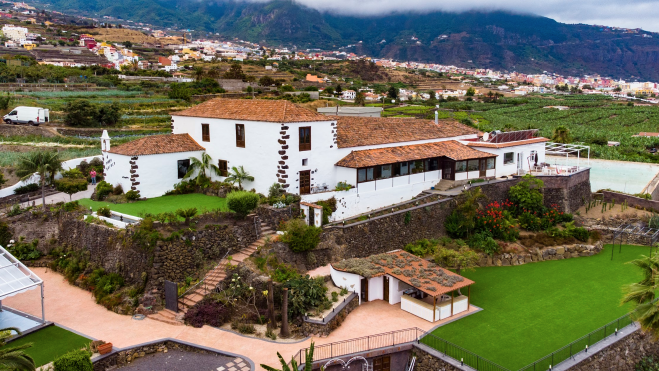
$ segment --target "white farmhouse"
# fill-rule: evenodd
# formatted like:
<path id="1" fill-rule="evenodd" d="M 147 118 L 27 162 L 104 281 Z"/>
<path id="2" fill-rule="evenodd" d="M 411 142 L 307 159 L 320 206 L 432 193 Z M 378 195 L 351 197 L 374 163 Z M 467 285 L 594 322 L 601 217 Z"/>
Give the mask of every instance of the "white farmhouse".
<path id="1" fill-rule="evenodd" d="M 336 197 L 338 209 L 329 220 L 337 220 L 409 200 L 441 182 L 465 182 L 472 179 L 491 178 L 515 174 L 531 165 L 528 160 L 537 153 L 540 162 L 544 161 L 544 138 L 534 138 L 536 131 L 516 136 L 499 134 L 492 137 L 493 143 L 481 139 L 477 130 L 453 120 L 336 116 L 325 116 L 297 106 L 285 100 L 214 99 L 172 114 L 172 135 L 152 136 L 110 148 L 109 143 L 103 150 L 108 182 L 122 184 L 125 189 L 137 189 L 143 197 L 154 197 L 162 195 L 180 181 L 189 157 L 200 157 L 205 150 L 221 170 L 223 177 L 212 176 L 214 180 L 223 180 L 232 167 L 242 166 L 255 179 L 244 187 L 265 194 L 273 183 L 279 183 L 287 192 L 302 195 L 303 201 L 310 203 Z M 339 181 L 353 186 L 348 190 L 335 191 Z"/>
<path id="2" fill-rule="evenodd" d="M 15 42 L 19 42 L 26 39 L 28 33 L 28 29 L 24 27 L 20 27 L 11 25 L 4 25 L 2 29 L 4 36 L 10 39 Z"/>
<path id="3" fill-rule="evenodd" d="M 356 97 L 356 91 L 352 90 L 346 90 L 342 92 L 342 94 L 341 98 L 345 100 L 354 100 Z"/>

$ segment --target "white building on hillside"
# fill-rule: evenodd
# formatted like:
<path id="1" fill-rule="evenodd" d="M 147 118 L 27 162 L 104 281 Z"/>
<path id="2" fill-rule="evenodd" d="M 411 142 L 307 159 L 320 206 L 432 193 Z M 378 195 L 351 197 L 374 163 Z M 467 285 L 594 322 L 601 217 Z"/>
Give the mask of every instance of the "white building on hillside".
<path id="1" fill-rule="evenodd" d="M 24 27 L 19 27 L 11 25 L 4 25 L 2 29 L 4 36 L 16 42 L 20 42 L 22 40 L 26 40 L 28 32 L 28 29 Z"/>
<path id="2" fill-rule="evenodd" d="M 221 181 L 231 168 L 241 166 L 256 179 L 243 185 L 266 195 L 272 183 L 279 183 L 288 192 L 302 195 L 303 200 L 310 203 L 336 197 L 338 209 L 330 218 L 337 220 L 408 200 L 442 182 L 465 182 L 472 179 L 498 177 L 517 173 L 520 162 L 526 168 L 527 157 L 531 155 L 530 146 L 537 146 L 540 161 L 544 161 L 543 138 L 536 138 L 513 145 L 507 144 L 502 148 L 482 144 L 477 130 L 453 120 L 432 120 L 405 118 L 326 116 L 297 106 L 285 100 L 214 99 L 172 114 L 173 135 L 152 136 L 111 148 L 103 148 L 108 182 L 122 184 L 125 189 L 137 189 L 143 197 L 155 197 L 163 194 L 179 182 L 190 157 L 200 157 L 204 149 L 222 171 L 224 176 L 212 178 Z M 353 186 L 348 190 L 334 191 L 340 181 Z"/>
<path id="3" fill-rule="evenodd" d="M 345 100 L 354 100 L 356 97 L 356 92 L 353 90 L 346 90 L 342 92 L 342 94 L 341 98 Z"/>

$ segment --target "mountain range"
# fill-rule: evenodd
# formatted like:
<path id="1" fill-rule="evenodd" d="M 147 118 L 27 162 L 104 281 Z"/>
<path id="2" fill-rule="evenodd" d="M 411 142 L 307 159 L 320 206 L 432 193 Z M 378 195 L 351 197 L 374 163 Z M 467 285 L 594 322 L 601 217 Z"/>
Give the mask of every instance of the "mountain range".
<path id="1" fill-rule="evenodd" d="M 355 45 L 344 50 L 380 58 L 391 58 L 401 61 L 431 62 L 449 65 L 531 73 L 546 71 L 567 75 L 597 74 L 617 78 L 659 81 L 659 35 L 641 31 L 634 32 L 581 24 L 566 24 L 544 17 L 503 12 L 477 12 L 450 13 L 437 11 L 420 13 L 398 13 L 376 16 L 353 16 L 321 12 L 298 4 L 290 0 L 275 0 L 264 2 L 224 0 L 40 0 L 49 4 L 51 9 L 78 14 L 109 16 L 167 27 L 173 27 L 218 33 L 226 38 L 237 38 L 272 46 L 286 46 L 300 49 L 315 48 L 335 50 L 348 45 Z"/>

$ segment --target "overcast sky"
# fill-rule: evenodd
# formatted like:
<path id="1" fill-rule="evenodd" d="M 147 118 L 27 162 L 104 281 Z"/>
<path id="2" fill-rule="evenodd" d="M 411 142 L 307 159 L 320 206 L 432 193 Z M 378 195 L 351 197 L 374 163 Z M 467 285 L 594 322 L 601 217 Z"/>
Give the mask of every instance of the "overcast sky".
<path id="1" fill-rule="evenodd" d="M 659 0 L 403 0 L 294 0 L 300 3 L 319 10 L 328 10 L 341 13 L 369 15 L 386 13 L 396 11 L 416 11 L 439 10 L 452 11 L 479 10 L 503 10 L 542 15 L 566 23 L 601 24 L 605 25 L 632 28 L 641 28 L 648 31 L 659 32 Z"/>

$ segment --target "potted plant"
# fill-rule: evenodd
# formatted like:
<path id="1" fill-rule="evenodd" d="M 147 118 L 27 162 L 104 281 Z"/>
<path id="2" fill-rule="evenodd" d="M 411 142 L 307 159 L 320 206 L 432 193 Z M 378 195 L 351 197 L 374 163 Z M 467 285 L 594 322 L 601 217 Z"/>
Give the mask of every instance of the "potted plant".
<path id="1" fill-rule="evenodd" d="M 107 343 L 100 345 L 97 347 L 98 351 L 101 355 L 104 355 L 109 353 L 112 351 L 113 345 L 112 343 Z"/>

